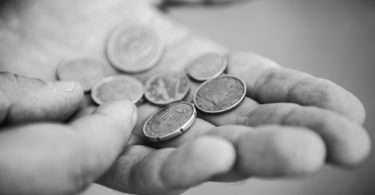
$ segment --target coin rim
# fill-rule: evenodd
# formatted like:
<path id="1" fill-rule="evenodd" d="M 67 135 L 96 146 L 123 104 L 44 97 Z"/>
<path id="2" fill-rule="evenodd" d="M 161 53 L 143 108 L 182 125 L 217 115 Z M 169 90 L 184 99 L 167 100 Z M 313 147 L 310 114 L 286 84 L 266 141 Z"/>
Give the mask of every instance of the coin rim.
<path id="1" fill-rule="evenodd" d="M 141 101 L 144 95 L 145 89 L 143 83 L 137 79 L 133 77 L 125 75 L 110 75 L 100 80 L 93 88 L 91 93 L 91 97 L 94 102 L 98 105 L 100 105 L 104 103 L 104 102 L 99 99 L 101 98 L 98 98 L 96 94 L 97 94 L 98 88 L 104 83 L 110 82 L 117 79 L 121 78 L 125 78 L 129 80 L 133 80 L 134 82 L 132 83 L 137 83 L 141 89 L 141 93 L 140 93 L 138 98 L 134 101 L 131 103 L 138 104 L 140 100 Z"/>
<path id="2" fill-rule="evenodd" d="M 202 82 L 213 79 L 220 76 L 222 74 L 223 74 L 228 67 L 228 59 L 226 55 L 218 53 L 213 53 L 207 53 L 199 56 L 199 57 L 194 60 L 190 62 L 186 68 L 187 75 L 192 79 L 199 82 Z M 198 77 L 193 75 L 189 70 L 191 70 L 191 68 L 196 62 L 197 61 L 203 57 L 207 56 L 208 55 L 214 55 L 219 56 L 219 57 L 224 59 L 224 65 L 220 67 L 219 71 L 210 77 Z"/>
<path id="3" fill-rule="evenodd" d="M 194 95 L 193 102 L 194 100 L 194 104 L 197 108 L 199 110 L 205 113 L 213 114 L 222 113 L 231 110 L 239 105 L 244 99 L 246 97 L 247 91 L 246 83 L 241 79 L 237 77 L 229 75 L 224 75 L 222 76 L 221 76 L 208 80 L 200 85 L 197 89 Z M 243 93 L 240 99 L 237 101 L 231 106 L 220 110 L 212 111 L 206 110 L 202 108 L 198 105 L 196 101 L 199 90 L 210 82 L 211 82 L 216 79 L 222 78 L 226 78 L 225 77 L 229 78 L 233 78 L 239 81 L 243 84 L 244 89 Z"/>
<path id="4" fill-rule="evenodd" d="M 143 126 L 143 133 L 146 138 L 153 142 L 160 142 L 169 140 L 182 134 L 189 130 L 190 128 L 194 123 L 197 117 L 197 111 L 195 107 L 192 103 L 184 101 L 176 101 L 162 108 L 151 115 L 146 121 Z M 193 111 L 193 112 L 189 119 L 182 125 L 174 131 L 171 132 L 161 136 L 153 136 L 147 135 L 146 130 L 146 128 L 155 115 L 162 111 L 167 109 L 171 107 L 176 104 L 180 104 L 178 103 L 183 103 L 188 105 L 192 107 Z"/>
<path id="5" fill-rule="evenodd" d="M 191 82 L 186 74 L 180 73 L 163 73 L 161 74 L 157 74 L 152 76 L 146 80 L 145 85 L 145 90 L 144 95 L 147 100 L 148 101 L 153 104 L 163 106 L 170 104 L 174 102 L 183 100 L 188 94 L 191 89 Z M 148 94 L 149 94 L 147 89 L 149 88 L 151 81 L 158 77 L 164 77 L 169 75 L 179 75 L 186 78 L 188 82 L 187 90 L 184 93 L 180 98 L 172 100 L 167 102 L 155 101 L 150 99 Z"/>
<path id="6" fill-rule="evenodd" d="M 129 73 L 139 73 L 144 72 L 151 69 L 156 66 L 161 59 L 163 55 L 164 51 L 164 43 L 162 40 L 155 31 L 151 28 L 141 24 L 131 24 L 125 23 L 117 26 L 110 34 L 107 39 L 106 50 L 106 56 L 111 65 L 117 69 L 124 72 Z M 115 44 L 116 40 L 116 39 L 123 30 L 127 29 L 131 29 L 132 28 L 139 28 L 143 30 L 148 31 L 156 40 L 158 44 L 157 45 L 157 50 L 156 54 L 150 62 L 145 66 L 140 68 L 130 69 L 128 67 L 124 67 L 119 61 L 112 51 L 113 51 L 113 45 Z"/>
<path id="7" fill-rule="evenodd" d="M 87 55 L 74 55 L 68 56 L 62 59 L 58 64 L 56 68 L 56 78 L 61 81 L 74 81 L 74 80 L 64 80 L 61 74 L 61 67 L 63 67 L 68 62 L 73 61 L 79 59 L 87 59 L 85 58 L 91 59 L 101 64 L 100 69 L 101 74 L 101 78 L 93 84 L 90 88 L 86 88 L 82 85 L 81 85 L 85 93 L 86 92 L 90 92 L 98 81 L 99 81 L 106 77 L 105 73 L 104 72 L 104 65 L 105 65 L 104 61 L 86 54 Z M 76 81 L 76 82 L 81 83 L 77 81 Z"/>

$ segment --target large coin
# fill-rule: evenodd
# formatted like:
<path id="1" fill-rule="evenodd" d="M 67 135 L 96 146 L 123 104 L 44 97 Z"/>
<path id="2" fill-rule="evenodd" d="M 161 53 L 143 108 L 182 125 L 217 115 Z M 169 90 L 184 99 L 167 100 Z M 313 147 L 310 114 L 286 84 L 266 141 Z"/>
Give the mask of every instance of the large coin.
<path id="1" fill-rule="evenodd" d="M 197 108 L 203 112 L 208 113 L 219 113 L 224 112 L 230 110 L 240 104 L 244 98 L 246 94 L 246 87 L 245 82 L 235 77 L 226 75 L 227 76 L 221 76 L 205 82 L 198 89 L 194 97 L 194 102 Z"/>
<path id="2" fill-rule="evenodd" d="M 163 141 L 173 138 L 183 133 L 189 129 L 194 122 L 196 118 L 196 111 L 194 105 L 190 103 L 179 101 L 180 102 L 175 102 L 163 108 L 149 118 L 145 123 L 143 128 L 143 132 L 145 136 L 152 141 L 156 142 Z"/>
<path id="3" fill-rule="evenodd" d="M 81 84 L 85 91 L 90 91 L 95 84 L 102 79 L 105 75 L 103 69 L 103 62 L 91 57 L 85 56 L 75 56 L 67 58 L 60 63 L 57 68 L 57 76 L 59 80 L 71 81 L 75 81 Z"/>
<path id="4" fill-rule="evenodd" d="M 188 65 L 186 70 L 189 76 L 193 79 L 197 81 L 204 81 L 212 79 L 219 76 L 226 70 L 228 62 L 226 56 L 214 53 L 210 53 L 201 56 L 192 62 Z"/>
<path id="5" fill-rule="evenodd" d="M 162 56 L 163 52 L 163 46 L 162 42 L 155 32 L 151 29 L 145 26 L 139 25 L 132 25 L 124 24 L 116 28 L 110 35 L 108 39 L 107 46 L 107 56 L 112 65 L 118 69 L 125 72 L 132 73 L 136 73 L 148 70 L 154 67 L 158 63 Z"/>
<path id="6" fill-rule="evenodd" d="M 142 83 L 138 80 L 132 77 L 123 75 L 116 75 L 110 76 L 105 78 L 95 85 L 91 93 L 92 99 L 99 105 L 104 103 L 122 100 L 130 100 L 135 104 L 139 103 L 142 99 L 144 92 L 144 88 Z"/>
<path id="7" fill-rule="evenodd" d="M 159 105 L 166 105 L 175 101 L 182 100 L 188 93 L 190 89 L 190 82 L 186 75 L 182 74 L 158 74 L 160 75 L 155 75 L 151 77 L 146 81 L 145 88 L 145 98 L 152 103 Z"/>

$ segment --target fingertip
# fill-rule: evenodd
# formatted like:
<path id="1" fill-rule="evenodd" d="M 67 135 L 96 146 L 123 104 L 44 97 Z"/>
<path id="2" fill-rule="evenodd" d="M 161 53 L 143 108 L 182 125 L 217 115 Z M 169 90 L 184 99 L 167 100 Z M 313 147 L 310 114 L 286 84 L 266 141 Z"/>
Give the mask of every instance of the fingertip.
<path id="1" fill-rule="evenodd" d="M 326 157 L 326 149 L 323 140 L 315 133 L 307 130 L 297 129 L 291 129 L 289 133 L 282 133 L 278 134 L 275 138 L 274 146 L 281 159 L 283 160 L 281 163 L 284 168 L 286 175 L 295 176 L 311 175 L 315 173 L 324 165 Z"/>
<path id="2" fill-rule="evenodd" d="M 134 127 L 135 124 L 137 120 L 137 109 L 135 105 L 130 101 L 126 100 L 120 100 L 122 101 L 118 101 L 109 103 L 105 103 L 100 106 L 95 110 L 93 114 L 101 114 L 113 119 L 119 123 L 122 123 L 128 126 Z"/>
<path id="3" fill-rule="evenodd" d="M 170 158 L 163 166 L 161 170 L 161 178 L 166 186 L 171 189 L 185 189 L 207 181 L 211 178 L 222 173 L 229 171 L 232 167 L 235 161 L 235 149 L 230 143 L 220 138 L 210 137 L 207 136 L 199 138 L 180 147 L 172 154 Z"/>
<path id="4" fill-rule="evenodd" d="M 348 112 L 347 113 L 348 117 L 357 122 L 360 124 L 364 124 L 364 123 L 366 119 L 366 110 L 362 102 L 355 96 L 351 94 L 351 99 L 353 100 L 348 102 L 352 102 L 352 110 Z"/>
<path id="5" fill-rule="evenodd" d="M 238 142 L 239 158 L 238 163 L 239 169 L 248 175 L 255 175 L 261 177 L 282 177 L 301 176 L 313 174 L 322 167 L 325 161 L 326 152 L 324 144 L 320 137 L 314 133 L 300 128 L 262 127 L 251 133 L 246 134 L 241 137 Z"/>
<path id="6" fill-rule="evenodd" d="M 343 143 L 338 145 L 334 148 L 333 148 L 328 160 L 329 162 L 339 166 L 339 167 L 347 169 L 353 169 L 358 167 L 367 161 L 370 155 L 371 151 L 371 139 L 366 130 L 360 127 L 359 129 L 355 127 L 349 127 L 350 129 L 355 131 L 347 132 L 343 131 L 342 140 L 343 138 Z"/>

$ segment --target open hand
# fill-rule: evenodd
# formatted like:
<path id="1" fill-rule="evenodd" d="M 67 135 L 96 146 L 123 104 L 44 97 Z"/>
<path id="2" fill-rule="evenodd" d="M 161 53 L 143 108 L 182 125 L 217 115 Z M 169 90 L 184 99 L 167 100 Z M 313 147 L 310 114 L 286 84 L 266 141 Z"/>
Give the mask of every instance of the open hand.
<path id="1" fill-rule="evenodd" d="M 46 0 L 30 0 L 26 2 L 20 0 L 4 3 L 1 21 L 0 35 L 4 42 L 0 47 L 1 70 L 51 81 L 55 80 L 56 66 L 64 57 L 79 53 L 88 53 L 105 59 L 104 50 L 105 41 L 112 29 L 125 21 L 134 20 L 149 26 L 155 30 L 166 45 L 166 51 L 159 65 L 155 68 L 145 73 L 134 75 L 143 81 L 151 75 L 161 72 L 181 72 L 188 62 L 207 52 L 228 53 L 229 65 L 227 73 L 245 80 L 248 90 L 248 96 L 240 106 L 229 112 L 217 115 L 207 115 L 201 114 L 189 131 L 176 139 L 155 145 L 144 139 L 141 131 L 144 120 L 159 108 L 148 103 L 142 104 L 138 109 L 139 116 L 130 141 L 121 155 L 108 171 L 97 182 L 120 191 L 139 194 L 177 194 L 191 187 L 207 181 L 238 181 L 252 176 L 261 177 L 286 177 L 312 174 L 327 162 L 340 167 L 354 167 L 360 165 L 366 158 L 370 149 L 369 137 L 361 125 L 365 117 L 364 108 L 357 98 L 332 82 L 282 67 L 263 56 L 244 52 L 230 52 L 226 48 L 193 33 L 165 16 L 157 7 L 163 2 L 159 0 L 68 0 L 59 2 Z M 76 181 L 82 182 L 72 186 L 71 191 L 78 191 L 93 181 L 96 177 L 87 177 L 83 172 Z M 118 146 L 113 149 L 104 147 L 99 149 L 114 154 L 119 151 Z M 106 126 L 94 121 L 96 128 L 109 130 Z M 106 70 L 107 74 L 117 73 L 109 64 Z M 115 158 L 108 158 L 101 170 L 110 163 Z M 109 137 L 105 144 L 111 145 L 119 142 L 112 142 Z M 8 150 L 12 145 L 3 145 L 2 150 Z M 17 170 L 12 169 L 9 173 L 17 176 Z M 8 130 L 7 134 L 15 134 L 19 131 Z M 67 193 L 66 189 L 54 189 L 62 193 Z M 2 132 L 0 132 L 0 139 L 7 140 Z M 25 163 L 29 160 L 28 156 L 22 156 Z M 24 142 L 24 147 L 34 142 Z M 16 150 L 17 146 L 14 151 L 20 154 L 25 152 Z M 24 195 L 31 191 L 21 191 Z M 16 108 L 9 105 L 8 110 Z M 61 132 L 70 131 L 64 128 Z M 42 186 L 31 186 L 35 189 Z M 11 156 L 10 161 L 17 157 Z M 47 111 L 41 108 L 42 113 Z"/>

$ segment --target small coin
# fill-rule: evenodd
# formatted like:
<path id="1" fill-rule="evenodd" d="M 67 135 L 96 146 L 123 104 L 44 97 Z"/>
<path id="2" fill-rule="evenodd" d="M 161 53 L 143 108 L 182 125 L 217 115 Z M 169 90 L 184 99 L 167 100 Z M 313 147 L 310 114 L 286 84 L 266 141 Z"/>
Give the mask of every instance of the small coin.
<path id="1" fill-rule="evenodd" d="M 135 73 L 142 72 L 148 70 L 152 68 L 158 63 L 162 56 L 163 52 L 163 46 L 162 42 L 155 32 L 151 29 L 145 26 L 139 25 L 135 25 L 123 24 L 116 28 L 110 35 L 108 39 L 107 46 L 107 57 L 108 59 L 114 67 L 122 71 L 130 73 Z"/>
<path id="2" fill-rule="evenodd" d="M 173 102 L 184 99 L 188 93 L 190 89 L 190 82 L 187 76 L 183 74 L 158 74 L 160 75 L 155 75 L 151 77 L 146 81 L 145 88 L 145 97 L 148 101 L 157 105 L 166 105 Z"/>
<path id="3" fill-rule="evenodd" d="M 145 136 L 152 141 L 157 142 L 168 140 L 177 136 L 183 133 L 189 129 L 194 122 L 196 118 L 196 110 L 193 104 L 181 101 L 175 102 L 163 108 L 149 118 L 145 123 L 143 127 L 143 132 Z"/>
<path id="4" fill-rule="evenodd" d="M 224 76 L 220 76 L 211 80 L 205 82 L 198 88 L 194 97 L 194 102 L 197 108 L 201 111 L 207 113 L 219 113 L 227 111 L 232 109 L 242 102 L 246 94 L 246 87 L 245 83 L 241 79 L 231 76 L 226 75 Z"/>
<path id="5" fill-rule="evenodd" d="M 104 103 L 122 100 L 131 100 L 134 104 L 138 104 L 142 99 L 144 92 L 144 88 L 142 83 L 138 80 L 136 78 L 124 75 L 114 75 L 105 78 L 95 85 L 91 93 L 92 99 L 99 105 Z"/>
<path id="6" fill-rule="evenodd" d="M 59 80 L 71 81 L 75 81 L 81 84 L 83 88 L 86 92 L 91 90 L 93 86 L 105 76 L 103 68 L 103 62 L 94 58 L 86 56 L 74 56 L 65 59 L 58 65 L 57 70 L 57 76 Z"/>
<path id="7" fill-rule="evenodd" d="M 204 81 L 212 79 L 221 75 L 226 69 L 228 64 L 226 56 L 214 53 L 209 53 L 204 55 L 203 55 L 198 58 L 190 63 L 186 69 L 189 76 L 193 79 L 197 81 Z"/>

